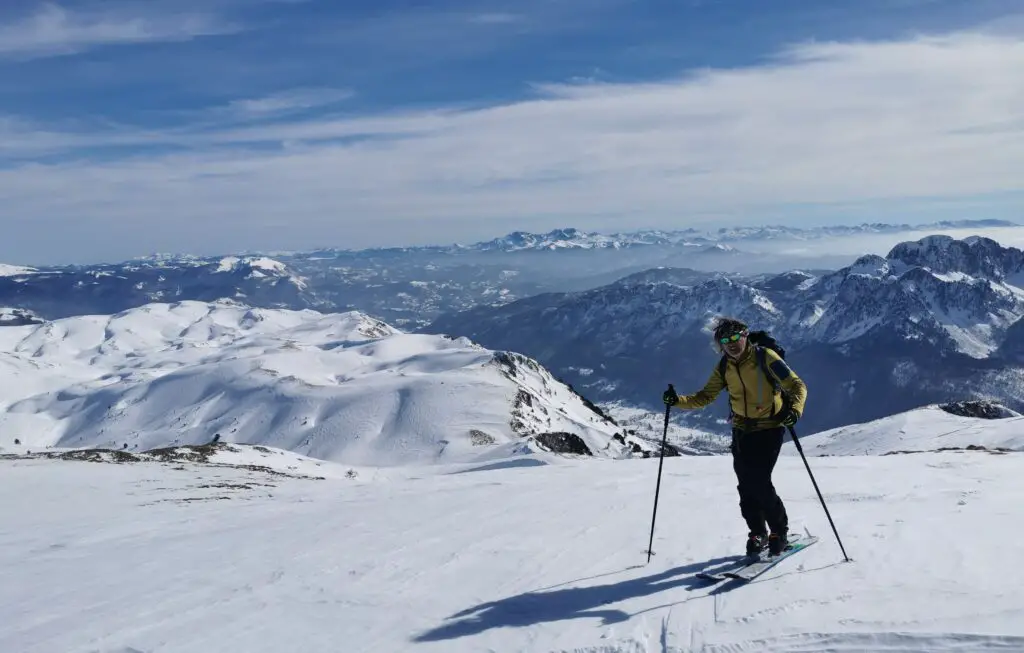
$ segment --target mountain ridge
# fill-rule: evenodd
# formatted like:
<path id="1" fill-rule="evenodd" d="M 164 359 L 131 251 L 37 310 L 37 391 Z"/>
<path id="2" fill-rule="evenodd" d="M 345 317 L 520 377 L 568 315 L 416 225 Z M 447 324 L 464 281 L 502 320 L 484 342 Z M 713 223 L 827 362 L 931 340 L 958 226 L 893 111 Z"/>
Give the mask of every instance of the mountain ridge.
<path id="1" fill-rule="evenodd" d="M 253 308 L 227 299 L 212 303 L 192 302 L 153 304 L 108 316 L 84 316 L 0 330 L 0 355 L 9 380 L 0 387 L 0 418 L 5 440 L 19 439 L 32 448 L 104 448 L 136 451 L 213 442 L 268 446 L 319 459 L 358 465 L 428 464 L 508 456 L 520 452 L 560 452 L 559 443 L 597 457 L 624 457 L 652 450 L 649 441 L 627 434 L 614 420 L 530 358 L 514 352 L 489 350 L 464 339 L 405 333 L 358 312 L 340 314 Z"/>
<path id="2" fill-rule="evenodd" d="M 601 401 L 626 400 L 654 408 L 664 383 L 674 378 L 680 391 L 693 391 L 703 385 L 717 357 L 709 338 L 708 323 L 717 315 L 730 315 L 773 332 L 782 342 L 795 369 L 811 385 L 809 410 L 803 421 L 812 430 L 863 421 L 927 403 L 989 394 L 1018 410 L 1024 408 L 1024 391 L 1017 379 L 1024 335 L 1024 289 L 1015 285 L 1024 253 L 983 238 L 965 241 L 932 237 L 895 246 L 886 257 L 869 255 L 840 270 L 817 275 L 788 273 L 777 285 L 773 276 L 757 282 L 716 277 L 687 287 L 664 283 L 611 284 L 597 289 L 555 297 L 540 310 L 529 310 L 529 299 L 499 307 L 482 307 L 440 318 L 422 331 L 464 334 L 487 346 L 502 342 L 537 358 Z M 721 429 L 718 410 L 709 409 L 687 425 Z M 572 370 L 582 367 L 595 370 L 585 378 Z M 943 254 L 953 247 L 962 254 L 951 260 Z M 939 261 L 938 271 L 921 264 Z"/>

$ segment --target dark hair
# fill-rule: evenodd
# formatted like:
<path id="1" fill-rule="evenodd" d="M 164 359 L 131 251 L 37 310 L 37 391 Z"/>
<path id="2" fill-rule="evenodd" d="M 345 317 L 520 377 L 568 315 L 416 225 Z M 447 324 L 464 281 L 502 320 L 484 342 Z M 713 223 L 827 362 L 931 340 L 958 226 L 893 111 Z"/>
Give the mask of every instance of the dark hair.
<path id="1" fill-rule="evenodd" d="M 714 329 L 714 337 L 718 339 L 732 335 L 736 333 L 741 333 L 748 330 L 748 326 L 742 321 L 732 318 L 724 317 L 719 319 Z"/>

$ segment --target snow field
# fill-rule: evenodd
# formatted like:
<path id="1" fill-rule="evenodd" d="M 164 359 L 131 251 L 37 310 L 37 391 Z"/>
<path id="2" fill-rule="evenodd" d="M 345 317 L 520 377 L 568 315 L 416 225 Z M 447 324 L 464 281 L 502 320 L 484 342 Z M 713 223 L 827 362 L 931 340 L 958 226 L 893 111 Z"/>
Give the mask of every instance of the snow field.
<path id="1" fill-rule="evenodd" d="M 41 653 L 331 650 L 364 651 L 563 651 L 612 653 L 662 651 L 1004 651 L 1024 649 L 1024 569 L 1011 563 L 1020 549 L 1019 509 L 1024 493 L 1017 454 L 954 453 L 810 459 L 853 563 L 844 563 L 800 459 L 784 456 L 774 477 L 796 528 L 807 527 L 822 540 L 751 583 L 706 584 L 693 577 L 704 565 L 726 563 L 741 548 L 744 535 L 728 456 L 665 459 L 652 562 L 645 565 L 657 460 L 572 460 L 542 455 L 517 458 L 501 463 L 360 470 L 353 480 L 336 467 L 322 480 L 284 478 L 236 468 L 151 463 L 113 464 L 15 459 L 0 461 L 0 650 Z"/>

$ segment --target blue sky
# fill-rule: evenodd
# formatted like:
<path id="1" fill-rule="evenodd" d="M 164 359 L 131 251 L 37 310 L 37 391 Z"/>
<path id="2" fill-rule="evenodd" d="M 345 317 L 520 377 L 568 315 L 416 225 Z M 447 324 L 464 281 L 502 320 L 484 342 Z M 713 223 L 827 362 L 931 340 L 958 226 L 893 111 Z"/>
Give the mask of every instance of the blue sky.
<path id="1" fill-rule="evenodd" d="M 326 0 L 73 0 L 0 4 L 0 224 L 9 236 L 0 243 L 0 262 L 31 264 L 122 259 L 154 252 L 224 253 L 241 251 L 469 242 L 521 229 L 538 231 L 565 226 L 604 231 L 737 224 L 813 224 L 985 217 L 1019 219 L 1024 199 L 1024 11 L 1018 0 L 690 0 L 521 0 L 517 2 L 330 2 Z"/>

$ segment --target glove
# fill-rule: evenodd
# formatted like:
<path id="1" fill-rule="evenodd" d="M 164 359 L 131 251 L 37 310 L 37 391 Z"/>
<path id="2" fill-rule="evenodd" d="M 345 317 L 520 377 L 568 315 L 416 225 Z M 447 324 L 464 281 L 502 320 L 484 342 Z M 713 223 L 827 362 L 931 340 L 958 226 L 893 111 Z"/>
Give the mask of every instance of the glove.
<path id="1" fill-rule="evenodd" d="M 800 413 L 791 407 L 789 407 L 779 414 L 778 417 L 780 423 L 785 426 L 790 427 L 794 426 L 801 417 Z"/>
<path id="2" fill-rule="evenodd" d="M 663 397 L 663 402 L 668 406 L 673 406 L 679 403 L 679 397 L 674 389 L 673 385 L 669 385 L 669 389 L 664 392 Z"/>

